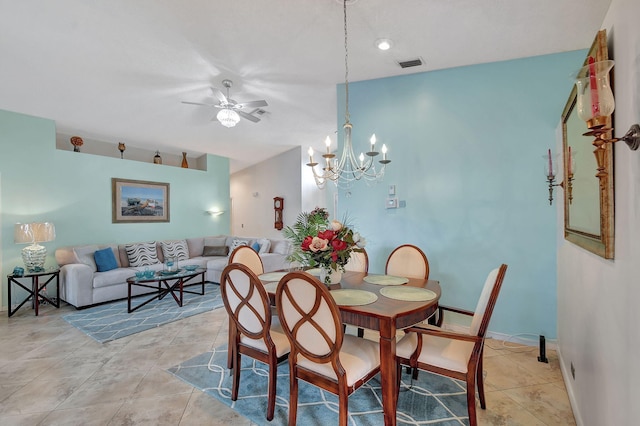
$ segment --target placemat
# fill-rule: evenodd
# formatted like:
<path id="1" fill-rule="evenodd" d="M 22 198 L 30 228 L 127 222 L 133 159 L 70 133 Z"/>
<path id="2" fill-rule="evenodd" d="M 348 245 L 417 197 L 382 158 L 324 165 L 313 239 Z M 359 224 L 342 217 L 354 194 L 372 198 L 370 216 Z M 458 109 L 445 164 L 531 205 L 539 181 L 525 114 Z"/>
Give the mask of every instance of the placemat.
<path id="1" fill-rule="evenodd" d="M 377 294 L 367 291 L 363 290 L 351 289 L 338 289 L 330 291 L 330 293 L 335 300 L 336 304 L 346 306 L 355 306 L 366 305 L 375 302 L 378 298 Z"/>
<path id="2" fill-rule="evenodd" d="M 278 281 L 273 281 L 275 282 L 269 282 L 263 285 L 268 294 L 269 293 L 275 294 L 277 287 L 279 283 Z"/>
<path id="3" fill-rule="evenodd" d="M 305 271 L 306 272 L 314 276 L 320 276 L 321 272 L 321 269 L 319 268 L 313 268 Z"/>
<path id="4" fill-rule="evenodd" d="M 282 272 L 272 272 L 259 275 L 258 278 L 263 281 L 278 281 L 288 273 L 289 272 L 280 271 Z"/>
<path id="5" fill-rule="evenodd" d="M 364 277 L 364 281 L 372 284 L 381 285 L 401 285 L 406 283 L 410 280 L 405 277 L 401 277 L 389 275 L 368 275 Z"/>
<path id="6" fill-rule="evenodd" d="M 405 286 L 399 287 L 385 287 L 380 290 L 380 294 L 386 297 L 397 300 L 408 301 L 426 301 L 431 300 L 437 297 L 436 293 L 427 289 L 417 287 Z"/>

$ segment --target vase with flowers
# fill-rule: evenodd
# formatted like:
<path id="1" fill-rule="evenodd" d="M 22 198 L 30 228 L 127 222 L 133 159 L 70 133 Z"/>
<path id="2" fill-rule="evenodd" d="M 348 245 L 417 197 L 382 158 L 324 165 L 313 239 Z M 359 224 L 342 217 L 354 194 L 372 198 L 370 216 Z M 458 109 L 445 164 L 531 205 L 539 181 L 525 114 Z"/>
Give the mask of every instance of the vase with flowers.
<path id="1" fill-rule="evenodd" d="M 325 208 L 316 208 L 312 212 L 300 214 L 296 223 L 293 227 L 286 227 L 283 231 L 284 235 L 293 242 L 294 250 L 289 256 L 288 261 L 296 262 L 308 267 L 319 267 L 321 271 L 321 279 L 326 285 L 339 282 L 345 266 L 348 262 L 352 252 L 363 252 L 366 241 L 347 224 L 347 218 L 341 222 L 336 220 L 329 221 L 329 214 Z"/>

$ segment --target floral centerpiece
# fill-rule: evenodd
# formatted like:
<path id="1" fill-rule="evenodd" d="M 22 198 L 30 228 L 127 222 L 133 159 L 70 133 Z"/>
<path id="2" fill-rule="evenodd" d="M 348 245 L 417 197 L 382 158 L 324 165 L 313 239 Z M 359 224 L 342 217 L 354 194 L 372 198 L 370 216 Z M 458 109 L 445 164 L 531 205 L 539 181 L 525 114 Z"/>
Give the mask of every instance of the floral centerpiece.
<path id="1" fill-rule="evenodd" d="M 294 252 L 287 257 L 290 262 L 296 262 L 309 267 L 320 267 L 324 272 L 324 283 L 331 283 L 330 272 L 344 272 L 344 267 L 348 262 L 352 252 L 362 252 L 366 243 L 365 239 L 351 229 L 346 223 L 346 219 L 342 222 L 335 220 L 329 221 L 329 214 L 325 208 L 317 208 L 310 212 L 304 212 L 300 214 L 296 223 L 293 227 L 286 227 L 283 231 L 284 236 L 292 241 L 294 248 Z"/>

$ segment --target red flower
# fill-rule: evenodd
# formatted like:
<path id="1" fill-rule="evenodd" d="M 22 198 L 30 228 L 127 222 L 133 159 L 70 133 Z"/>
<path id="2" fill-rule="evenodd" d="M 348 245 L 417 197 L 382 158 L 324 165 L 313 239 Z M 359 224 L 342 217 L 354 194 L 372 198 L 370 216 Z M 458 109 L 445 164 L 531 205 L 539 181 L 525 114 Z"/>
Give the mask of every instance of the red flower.
<path id="1" fill-rule="evenodd" d="M 338 252 L 336 251 L 332 251 L 331 256 L 333 262 L 337 262 L 338 258 Z"/>
<path id="2" fill-rule="evenodd" d="M 335 233 L 334 231 L 330 230 L 324 230 L 326 231 L 321 231 L 318 233 L 318 237 L 322 239 L 324 239 L 330 241 L 334 239 L 336 234 Z"/>
<path id="3" fill-rule="evenodd" d="M 304 251 L 308 251 L 310 250 L 310 246 L 313 240 L 313 237 L 309 236 L 308 236 L 306 237 L 305 237 L 301 245 L 301 249 Z"/>
<path id="4" fill-rule="evenodd" d="M 344 241 L 336 238 L 337 239 L 335 239 L 331 241 L 331 245 L 334 251 L 333 252 L 346 250 L 348 248 L 348 244 Z"/>

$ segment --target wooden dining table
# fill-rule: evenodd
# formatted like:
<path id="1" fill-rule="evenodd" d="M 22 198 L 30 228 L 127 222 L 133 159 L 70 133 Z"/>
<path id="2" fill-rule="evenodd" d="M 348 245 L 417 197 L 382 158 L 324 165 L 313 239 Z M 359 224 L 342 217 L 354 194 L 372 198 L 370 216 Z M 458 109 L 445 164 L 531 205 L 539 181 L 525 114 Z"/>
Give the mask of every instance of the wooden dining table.
<path id="1" fill-rule="evenodd" d="M 377 300 L 370 304 L 355 306 L 338 305 L 343 323 L 359 327 L 379 331 L 380 361 L 380 372 L 384 421 L 385 425 L 396 425 L 397 389 L 396 338 L 397 331 L 416 324 L 426 319 L 436 311 L 441 294 L 441 289 L 438 281 L 409 278 L 405 286 L 418 287 L 430 290 L 436 294 L 436 298 L 426 301 L 405 301 L 388 298 L 380 294 L 380 290 L 386 286 L 368 283 L 364 279 L 369 273 L 346 271 L 343 275 L 340 283 L 330 285 L 330 290 L 345 289 L 353 289 L 369 291 L 377 295 Z M 267 288 L 269 293 L 275 293 L 275 287 L 272 282 Z"/>

